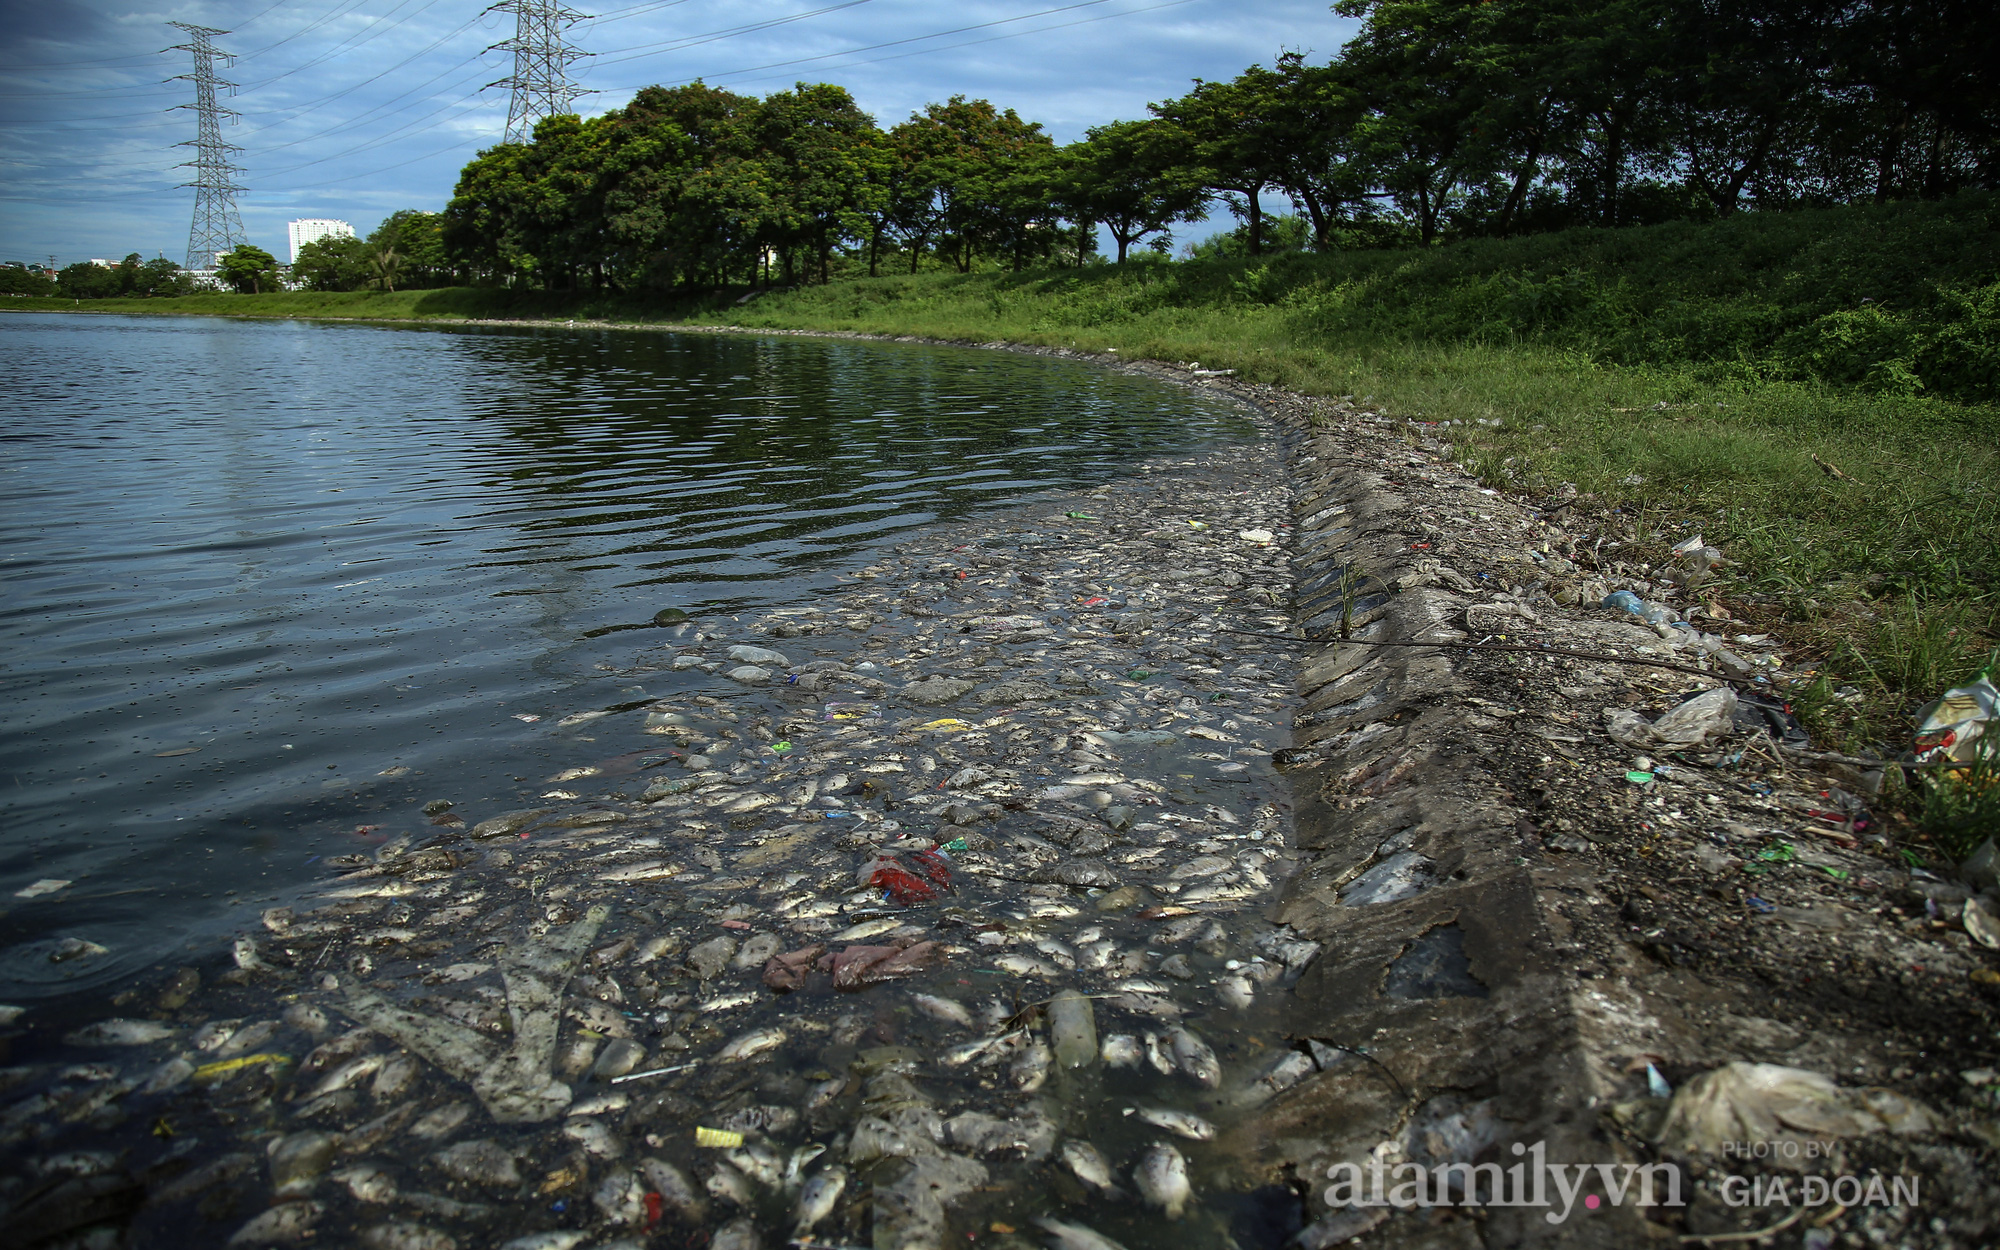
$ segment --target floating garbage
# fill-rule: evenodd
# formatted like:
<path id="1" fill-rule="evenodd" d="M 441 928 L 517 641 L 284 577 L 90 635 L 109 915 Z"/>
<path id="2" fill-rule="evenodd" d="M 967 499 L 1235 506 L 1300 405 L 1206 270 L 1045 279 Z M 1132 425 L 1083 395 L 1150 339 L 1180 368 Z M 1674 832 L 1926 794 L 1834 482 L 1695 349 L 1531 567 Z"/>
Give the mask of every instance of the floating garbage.
<path id="1" fill-rule="evenodd" d="M 903 907 L 935 901 L 953 890 L 953 876 L 950 856 L 941 849 L 923 849 L 900 855 L 881 856 L 864 865 L 857 875 L 863 883 L 884 890 L 887 900 Z"/>

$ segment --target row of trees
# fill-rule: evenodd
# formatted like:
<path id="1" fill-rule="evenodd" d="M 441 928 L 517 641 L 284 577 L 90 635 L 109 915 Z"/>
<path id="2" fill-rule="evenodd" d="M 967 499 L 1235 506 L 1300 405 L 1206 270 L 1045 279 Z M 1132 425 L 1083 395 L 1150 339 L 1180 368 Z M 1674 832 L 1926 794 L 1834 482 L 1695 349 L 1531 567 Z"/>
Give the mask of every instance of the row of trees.
<path id="1" fill-rule="evenodd" d="M 699 84 L 642 90 L 626 107 L 595 118 L 551 117 L 529 143 L 489 148 L 465 169 L 442 221 L 439 267 L 481 280 L 610 288 L 826 279 L 837 263 L 860 267 L 1088 262 L 1101 226 L 1123 261 L 1135 245 L 1168 251 L 1174 227 L 1223 205 L 1240 219 L 1244 251 L 1264 251 L 1268 204 L 1290 203 L 1317 248 L 1390 245 L 1871 200 L 1939 196 L 2000 181 L 2000 7 L 1942 0 L 1341 0 L 1336 11 L 1361 20 L 1361 32 L 1325 64 L 1294 53 L 1151 107 L 1148 119 L 1110 123 L 1063 147 L 1010 110 L 957 96 L 882 131 L 839 86 L 802 84 L 759 100 Z"/>
<path id="2" fill-rule="evenodd" d="M 115 265 L 79 261 L 57 271 L 53 277 L 40 268 L 11 265 L 0 267 L 0 295 L 59 296 L 75 299 L 91 299 L 125 297 L 169 297 L 192 293 L 195 284 L 174 262 L 161 258 L 146 260 L 134 252 Z"/>
<path id="3" fill-rule="evenodd" d="M 315 291 L 336 291 L 418 289 L 450 285 L 460 277 L 444 252 L 441 214 L 402 209 L 391 215 L 366 237 L 328 237 L 303 244 L 291 268 L 292 285 Z"/>

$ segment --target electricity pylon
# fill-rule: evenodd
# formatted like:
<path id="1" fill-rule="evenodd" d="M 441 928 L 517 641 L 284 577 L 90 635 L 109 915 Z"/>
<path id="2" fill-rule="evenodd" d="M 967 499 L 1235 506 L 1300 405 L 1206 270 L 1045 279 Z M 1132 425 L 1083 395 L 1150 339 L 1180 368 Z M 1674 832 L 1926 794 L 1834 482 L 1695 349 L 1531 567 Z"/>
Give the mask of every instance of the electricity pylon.
<path id="1" fill-rule="evenodd" d="M 584 16 L 553 0 L 503 0 L 486 11 L 514 12 L 518 26 L 514 37 L 487 50 L 509 50 L 514 54 L 514 73 L 487 86 L 511 88 L 510 108 L 503 143 L 531 143 L 535 126 L 544 117 L 572 112 L 574 98 L 591 93 L 574 85 L 567 72 L 571 63 L 589 54 L 572 47 L 565 38 L 566 27 Z"/>
<path id="2" fill-rule="evenodd" d="M 234 57 L 212 46 L 210 38 L 231 32 L 179 22 L 170 23 L 192 36 L 192 42 L 167 49 L 192 53 L 193 71 L 165 81 L 191 80 L 195 85 L 196 102 L 174 106 L 198 111 L 198 138 L 175 145 L 196 147 L 196 158 L 179 166 L 195 168 L 195 181 L 181 185 L 197 189 L 186 259 L 187 269 L 214 269 L 217 256 L 247 242 L 235 201 L 234 194 L 245 189 L 233 181 L 241 169 L 230 158 L 242 148 L 222 141 L 220 119 L 227 115 L 233 124 L 241 115 L 216 103 L 216 87 L 227 87 L 233 94 L 236 84 L 217 78 L 214 63 L 219 56 L 232 65 Z"/>

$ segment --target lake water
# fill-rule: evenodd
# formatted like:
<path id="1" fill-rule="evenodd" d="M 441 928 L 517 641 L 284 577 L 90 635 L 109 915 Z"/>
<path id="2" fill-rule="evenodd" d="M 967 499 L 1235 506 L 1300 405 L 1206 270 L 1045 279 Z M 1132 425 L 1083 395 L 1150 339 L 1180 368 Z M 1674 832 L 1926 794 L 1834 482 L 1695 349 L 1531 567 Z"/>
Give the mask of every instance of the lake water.
<path id="1" fill-rule="evenodd" d="M 1159 383 L 1059 361 L 918 345 L 559 329 L 442 329 L 202 319 L 13 315 L 0 317 L 0 432 L 7 452 L 0 464 L 0 787 L 0 1001 L 21 1001 L 103 984 L 211 940 L 325 873 L 323 858 L 370 850 L 370 817 L 448 794 L 461 803 L 521 805 L 545 787 L 547 727 L 567 713 L 679 693 L 715 679 L 693 670 L 633 685 L 604 671 L 662 607 L 726 615 L 828 592 L 834 576 L 910 530 L 1051 489 L 1101 482 L 1142 458 L 1245 437 L 1249 428 L 1233 406 Z M 52 961 L 68 938 L 102 945 L 106 953 Z"/>

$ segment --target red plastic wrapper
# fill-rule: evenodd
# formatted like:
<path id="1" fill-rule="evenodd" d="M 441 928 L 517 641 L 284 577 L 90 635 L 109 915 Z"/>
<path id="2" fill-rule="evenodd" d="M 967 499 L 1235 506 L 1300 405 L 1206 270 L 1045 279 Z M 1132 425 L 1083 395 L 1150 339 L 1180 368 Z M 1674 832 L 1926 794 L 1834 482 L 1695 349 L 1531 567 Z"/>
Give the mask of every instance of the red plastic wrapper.
<path id="1" fill-rule="evenodd" d="M 953 875 L 949 857 L 938 850 L 922 850 L 903 856 L 878 858 L 863 869 L 863 878 L 867 884 L 884 889 L 890 901 L 902 907 L 933 901 L 953 890 Z"/>

